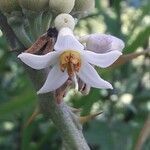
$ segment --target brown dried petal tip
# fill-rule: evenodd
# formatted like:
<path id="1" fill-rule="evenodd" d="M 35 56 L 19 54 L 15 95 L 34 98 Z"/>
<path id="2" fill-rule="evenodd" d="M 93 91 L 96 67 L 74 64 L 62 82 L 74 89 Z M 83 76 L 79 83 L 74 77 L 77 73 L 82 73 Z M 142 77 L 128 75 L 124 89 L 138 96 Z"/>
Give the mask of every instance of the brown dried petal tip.
<path id="1" fill-rule="evenodd" d="M 53 51 L 53 49 L 56 39 L 58 35 L 58 30 L 57 32 L 56 28 L 49 28 L 47 32 L 48 33 L 46 33 L 39 37 L 31 47 L 24 52 L 28 53 L 35 54 L 39 52 L 41 51 L 39 50 L 43 50 L 42 53 L 42 54 L 46 54 L 51 51 Z"/>
<path id="2" fill-rule="evenodd" d="M 57 103 L 58 104 L 60 104 L 62 101 L 64 97 L 65 96 L 68 89 L 72 83 L 72 82 L 69 78 L 62 86 L 55 91 L 54 96 Z"/>
<path id="3" fill-rule="evenodd" d="M 49 38 L 49 39 L 46 45 L 44 51 L 43 49 L 43 54 L 46 54 L 52 51 L 53 51 L 54 46 L 55 42 L 55 39 L 53 38 Z"/>
<path id="4" fill-rule="evenodd" d="M 50 38 L 46 35 L 48 34 L 43 34 L 45 35 L 40 36 L 31 47 L 26 50 L 25 52 L 33 54 L 37 53 L 37 52 L 41 50 L 39 49 L 43 49 L 41 48 L 46 44 L 49 39 Z"/>

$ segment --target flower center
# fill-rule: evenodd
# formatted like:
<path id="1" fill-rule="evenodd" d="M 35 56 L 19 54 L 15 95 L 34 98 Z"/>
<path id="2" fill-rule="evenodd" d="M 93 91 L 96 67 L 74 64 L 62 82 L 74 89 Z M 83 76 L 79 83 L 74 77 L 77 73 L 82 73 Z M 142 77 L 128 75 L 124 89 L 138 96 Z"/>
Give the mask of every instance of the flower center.
<path id="1" fill-rule="evenodd" d="M 64 52 L 60 55 L 59 60 L 60 58 L 60 67 L 61 71 L 65 72 L 63 71 L 67 70 L 69 76 L 72 77 L 74 74 L 74 72 L 78 72 L 81 66 L 81 58 L 80 53 L 77 52 L 72 50 L 68 50 Z"/>

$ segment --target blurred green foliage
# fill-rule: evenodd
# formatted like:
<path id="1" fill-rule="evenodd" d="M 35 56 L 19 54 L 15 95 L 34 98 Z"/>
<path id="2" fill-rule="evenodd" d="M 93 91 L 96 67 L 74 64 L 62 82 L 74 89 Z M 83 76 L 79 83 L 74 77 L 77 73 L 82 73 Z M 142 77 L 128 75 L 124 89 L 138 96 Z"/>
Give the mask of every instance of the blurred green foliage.
<path id="1" fill-rule="evenodd" d="M 88 96 L 75 98 L 71 99 L 68 103 L 74 107 L 78 108 L 82 108 L 82 115 L 86 115 L 92 112 L 103 111 L 103 114 L 95 120 L 84 125 L 84 133 L 92 150 L 133 150 L 137 141 L 138 137 L 150 110 L 150 76 L 149 72 L 150 64 L 149 56 L 143 56 L 118 68 L 112 69 L 99 70 L 102 77 L 112 83 L 114 87 L 114 90 L 102 90 L 92 89 Z M 45 120 L 42 116 L 38 116 L 28 128 L 24 128 L 24 124 L 26 123 L 27 119 L 32 113 L 35 108 L 37 103 L 35 92 L 27 75 L 16 58 L 16 55 L 9 51 L 9 46 L 8 46 L 4 36 L 0 36 L 0 150 L 7 150 L 59 150 L 61 146 L 61 140 L 59 134 L 52 123 L 52 122 Z M 124 40 L 126 44 L 124 51 L 124 53 L 128 53 L 139 50 L 144 50 L 149 48 L 150 22 L 150 8 L 149 10 L 150 2 L 147 0 L 125 0 L 127 1 L 119 0 L 112 0 L 104 1 L 96 0 L 96 8 L 92 14 L 82 19 L 78 22 L 76 32 L 81 35 L 87 33 L 102 32 L 114 35 Z M 150 139 L 147 139 L 143 147 L 143 150 L 150 150 Z"/>

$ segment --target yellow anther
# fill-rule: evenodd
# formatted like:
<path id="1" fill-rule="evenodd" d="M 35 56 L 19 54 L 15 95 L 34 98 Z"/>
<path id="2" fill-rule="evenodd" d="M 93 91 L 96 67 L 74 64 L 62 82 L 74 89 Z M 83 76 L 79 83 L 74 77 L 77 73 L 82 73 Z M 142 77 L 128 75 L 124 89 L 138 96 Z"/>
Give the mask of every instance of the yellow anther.
<path id="1" fill-rule="evenodd" d="M 74 74 L 74 72 L 78 72 L 81 66 L 81 58 L 80 53 L 77 52 L 72 50 L 68 50 L 64 52 L 60 55 L 60 67 L 61 71 L 65 71 L 67 69 L 68 74 L 71 78 Z"/>

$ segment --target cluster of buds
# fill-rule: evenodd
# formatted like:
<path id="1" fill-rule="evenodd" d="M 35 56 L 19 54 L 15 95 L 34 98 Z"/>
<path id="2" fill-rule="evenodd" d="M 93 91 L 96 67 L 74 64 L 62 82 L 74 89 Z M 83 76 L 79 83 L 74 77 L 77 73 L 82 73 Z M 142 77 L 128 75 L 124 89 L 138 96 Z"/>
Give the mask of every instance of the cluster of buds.
<path id="1" fill-rule="evenodd" d="M 2 11 L 6 16 L 8 20 L 8 22 L 21 42 L 23 43 L 26 48 L 28 48 L 36 41 L 38 37 L 45 33 L 51 26 L 55 26 L 58 31 L 63 27 L 68 27 L 72 30 L 74 29 L 75 25 L 75 21 L 73 17 L 74 17 L 78 18 L 82 16 L 81 14 L 88 14 L 94 9 L 95 1 L 96 0 L 90 0 L 86 1 L 82 0 L 10 0 L 1 0 L 0 3 L 0 11 Z M 68 14 L 72 14 L 72 16 L 70 15 Z"/>
<path id="2" fill-rule="evenodd" d="M 21 8 L 18 2 L 18 0 L 10 0 L 12 1 L 8 0 L 2 0 L 4 1 L 1 0 L 0 3 L 0 10 L 7 13 L 11 13 L 11 12 L 20 10 Z"/>
<path id="3" fill-rule="evenodd" d="M 38 12 L 46 10 L 48 7 L 48 0 L 19 0 L 19 2 L 20 6 L 24 9 L 33 11 Z"/>
<path id="4" fill-rule="evenodd" d="M 95 0 L 60 0 L 10 0 L 1 0 L 0 3 L 0 10 L 4 12 L 9 13 L 11 12 L 20 10 L 21 8 L 24 9 L 37 12 L 48 10 L 49 10 L 55 14 L 65 13 L 69 13 L 71 12 L 76 13 L 80 13 L 87 12 L 85 13 L 92 12 L 90 11 L 94 8 L 95 2 Z"/>

